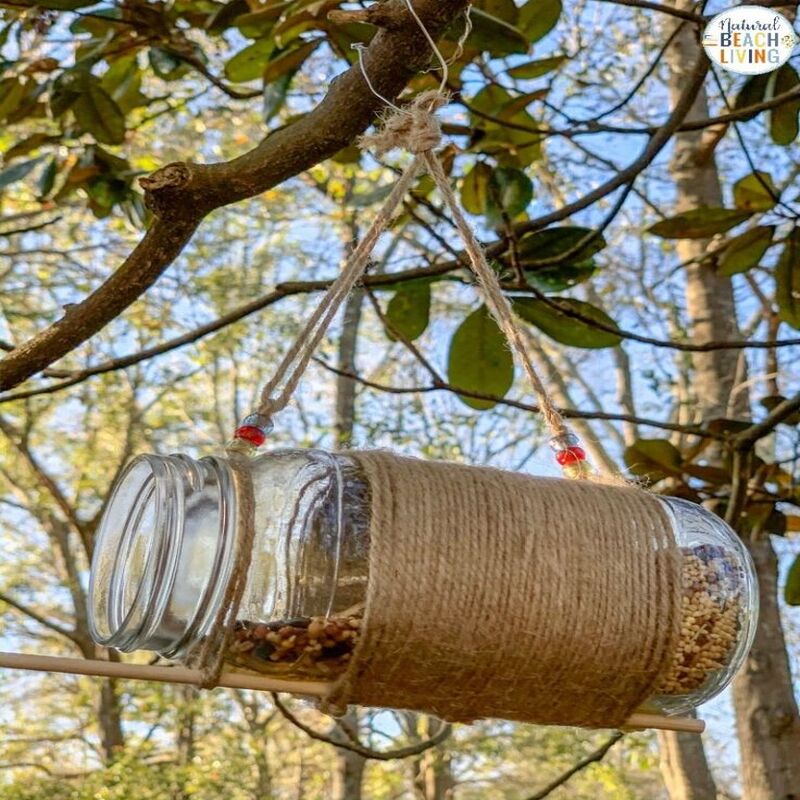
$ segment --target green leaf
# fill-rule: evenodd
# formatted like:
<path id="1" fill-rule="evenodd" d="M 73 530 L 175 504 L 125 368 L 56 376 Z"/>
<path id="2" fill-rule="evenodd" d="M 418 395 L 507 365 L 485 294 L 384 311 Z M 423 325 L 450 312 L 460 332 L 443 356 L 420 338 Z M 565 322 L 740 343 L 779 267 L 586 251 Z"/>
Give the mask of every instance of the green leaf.
<path id="1" fill-rule="evenodd" d="M 58 137 L 48 135 L 47 133 L 35 133 L 12 146 L 3 155 L 4 162 L 8 162 L 17 157 L 25 155 L 43 145 L 58 141 Z"/>
<path id="2" fill-rule="evenodd" d="M 39 200 L 44 199 L 49 195 L 53 188 L 58 171 L 58 160 L 52 156 L 42 170 L 37 183 L 37 193 Z"/>
<path id="3" fill-rule="evenodd" d="M 265 122 L 269 122 L 280 110 L 284 104 L 295 73 L 291 72 L 285 74 L 279 78 L 265 85 L 263 95 L 263 116 Z"/>
<path id="4" fill-rule="evenodd" d="M 320 43 L 322 39 L 316 39 L 302 44 L 295 49 L 282 53 L 268 63 L 263 73 L 263 79 L 266 84 L 286 74 L 295 74 L 302 65 L 306 59 L 317 47 Z"/>
<path id="5" fill-rule="evenodd" d="M 280 3 L 276 3 L 274 6 L 250 13 L 243 14 L 237 18 L 235 22 L 236 26 L 245 37 L 260 40 L 270 35 L 282 12 L 282 7 Z"/>
<path id="6" fill-rule="evenodd" d="M 75 102 L 82 92 L 86 91 L 91 79 L 89 74 L 85 69 L 75 68 L 64 72 L 54 80 L 50 91 L 49 100 L 50 111 L 54 119 L 62 116 Z"/>
<path id="7" fill-rule="evenodd" d="M 766 226 L 758 226 L 735 237 L 726 245 L 719 260 L 718 273 L 728 276 L 745 272 L 758 264 L 766 251 L 771 246 L 775 228 L 774 224 Z"/>
<path id="8" fill-rule="evenodd" d="M 525 297 L 514 297 L 513 302 L 515 311 L 521 318 L 534 325 L 556 341 L 569 346 L 596 349 L 618 346 L 623 338 L 619 335 L 598 328 L 571 315 L 576 314 L 607 327 L 616 328 L 616 323 L 605 312 L 589 303 L 571 298 L 554 298 L 548 302 L 540 299 Z"/>
<path id="9" fill-rule="evenodd" d="M 789 236 L 776 266 L 776 297 L 779 313 L 779 318 L 796 329 L 800 329 L 800 229 L 795 228 Z"/>
<path id="10" fill-rule="evenodd" d="M 125 200 L 129 193 L 129 187 L 125 181 L 112 177 L 103 176 L 88 183 L 84 188 L 89 197 L 92 210 L 98 218 L 102 218 L 117 204 Z"/>
<path id="11" fill-rule="evenodd" d="M 349 201 L 351 205 L 357 208 L 363 208 L 371 206 L 384 200 L 391 192 L 394 187 L 390 182 L 385 184 L 366 184 L 365 191 L 358 192 L 352 194 Z"/>
<path id="12" fill-rule="evenodd" d="M 467 47 L 471 47 L 481 51 L 486 51 L 495 56 L 500 57 L 512 54 L 524 54 L 528 52 L 529 40 L 520 30 L 513 25 L 477 7 L 473 7 L 471 14 L 472 26 L 472 31 L 467 41 Z"/>
<path id="13" fill-rule="evenodd" d="M 572 264 L 544 267 L 538 267 L 534 269 L 525 269 L 525 277 L 528 284 L 544 293 L 552 293 L 564 291 L 588 280 L 596 273 L 598 268 L 593 259 L 577 264 Z"/>
<path id="14" fill-rule="evenodd" d="M 514 26 L 518 20 L 519 12 L 514 0 L 477 0 L 473 4 L 473 10 L 478 9 L 506 22 Z"/>
<path id="15" fill-rule="evenodd" d="M 797 138 L 800 131 L 800 98 L 786 102 L 769 110 L 769 126 L 770 136 L 776 144 L 784 146 L 791 145 Z M 795 88 L 800 82 L 797 71 L 790 64 L 786 63 L 779 68 L 774 77 L 774 83 L 772 83 L 772 96 L 781 95 Z"/>
<path id="16" fill-rule="evenodd" d="M 426 330 L 430 318 L 431 290 L 429 282 L 417 281 L 403 286 L 396 292 L 389 302 L 386 313 L 386 317 L 391 324 L 402 336 L 411 341 L 415 340 Z M 391 331 L 387 329 L 387 337 L 394 342 L 396 338 Z"/>
<path id="17" fill-rule="evenodd" d="M 764 101 L 770 78 L 770 72 L 749 77 L 745 82 L 738 94 L 734 103 L 734 110 L 738 111 L 751 106 L 756 105 Z M 743 120 L 750 120 L 757 116 L 759 112 L 755 112 L 742 117 Z"/>
<path id="18" fill-rule="evenodd" d="M 91 133 L 98 142 L 110 144 L 119 144 L 124 141 L 125 133 L 125 119 L 124 115 L 118 106 L 108 93 L 97 83 L 90 83 L 86 90 L 82 92 L 72 106 L 72 110 L 78 123 L 83 130 Z"/>
<path id="19" fill-rule="evenodd" d="M 533 267 L 532 261 L 548 259 L 559 256 L 573 249 L 593 233 L 592 229 L 578 226 L 556 226 L 540 231 L 524 235 L 519 242 L 519 252 L 524 262 Z M 594 237 L 569 258 L 569 263 L 585 261 L 603 249 L 606 245 L 605 237 L 601 234 Z"/>
<path id="20" fill-rule="evenodd" d="M 26 177 L 45 157 L 40 156 L 35 158 L 14 164 L 8 167 L 0 172 L 0 190 L 4 189 L 8 186 Z"/>
<path id="21" fill-rule="evenodd" d="M 70 31 L 75 34 L 84 33 L 90 33 L 94 39 L 102 39 L 109 31 L 113 31 L 114 20 L 121 20 L 122 14 L 119 8 L 111 7 L 99 7 L 92 9 L 91 16 L 85 15 L 77 18 L 70 26 Z"/>
<path id="22" fill-rule="evenodd" d="M 736 226 L 750 217 L 752 212 L 711 207 L 703 207 L 685 212 L 659 222 L 651 226 L 647 231 L 653 234 L 666 239 L 700 239 L 709 238 L 718 233 L 722 233 Z"/>
<path id="23" fill-rule="evenodd" d="M 26 94 L 26 85 L 18 78 L 14 77 L 11 77 L 0 80 L 0 120 L 6 119 L 10 115 L 19 107 Z"/>
<path id="24" fill-rule="evenodd" d="M 761 211 L 767 211 L 773 208 L 780 193 L 776 188 L 770 174 L 762 171 L 756 171 L 737 181 L 733 189 L 734 201 L 737 208 L 742 210 L 754 212 Z"/>
<path id="25" fill-rule="evenodd" d="M 215 11 L 209 17 L 205 25 L 205 29 L 212 35 L 219 35 L 234 23 L 237 18 L 249 12 L 249 6 L 246 0 L 229 0 L 229 1 L 217 7 Z"/>
<path id="26" fill-rule="evenodd" d="M 149 62 L 156 75 L 164 80 L 170 81 L 175 79 L 188 72 L 189 67 L 178 55 L 167 49 L 158 47 L 151 47 L 148 56 Z"/>
<path id="27" fill-rule="evenodd" d="M 363 153 L 356 143 L 340 150 L 335 155 L 331 156 L 331 160 L 339 164 L 359 164 Z"/>
<path id="28" fill-rule="evenodd" d="M 256 41 L 236 54 L 225 64 L 224 71 L 227 78 L 235 82 L 246 82 L 260 77 L 275 47 L 274 38 L 268 37 Z"/>
<path id="29" fill-rule="evenodd" d="M 575 226 L 559 226 L 523 236 L 518 245 L 521 265 L 529 284 L 543 292 L 560 292 L 588 279 L 595 273 L 597 268 L 592 256 L 604 248 L 606 244 L 605 238 L 601 235 L 596 236 L 561 263 L 547 266 L 539 266 L 538 262 L 561 256 L 569 252 L 593 233 L 591 229 Z"/>
<path id="30" fill-rule="evenodd" d="M 533 197 L 533 186 L 529 177 L 520 170 L 509 167 L 499 167 L 492 171 L 487 190 L 487 200 L 485 213 L 489 224 L 497 226 L 503 224 L 503 211 L 511 220 L 527 208 Z"/>
<path id="31" fill-rule="evenodd" d="M 512 386 L 514 375 L 513 359 L 504 336 L 483 305 L 464 320 L 455 333 L 451 341 L 448 358 L 448 380 L 456 388 L 503 397 Z M 496 402 L 459 396 L 465 404 L 475 409 L 484 410 L 494 406 Z"/>
<path id="32" fill-rule="evenodd" d="M 710 419 L 705 426 L 709 433 L 716 435 L 730 436 L 741 433 L 749 428 L 751 424 L 750 422 L 723 417 Z"/>
<path id="33" fill-rule="evenodd" d="M 561 66 L 564 62 L 568 60 L 568 56 L 561 55 L 532 61 L 510 68 L 506 73 L 511 77 L 517 79 L 534 79 L 549 73 Z"/>
<path id="34" fill-rule="evenodd" d="M 472 100 L 470 104 L 473 110 L 472 119 L 474 126 L 485 131 L 474 148 L 484 153 L 494 155 L 501 166 L 512 166 L 522 168 L 541 158 L 541 135 L 536 133 L 537 123 L 527 111 L 516 106 L 519 97 L 513 96 L 503 88 L 494 84 L 488 84 Z M 510 127 L 508 123 L 522 128 Z M 487 119 L 483 114 L 495 119 Z"/>
<path id="35" fill-rule="evenodd" d="M 800 605 L 800 553 L 795 558 L 788 572 L 784 592 L 784 598 L 787 605 L 796 606 Z"/>
<path id="36" fill-rule="evenodd" d="M 494 83 L 489 83 L 484 87 L 474 96 L 470 102 L 470 107 L 476 111 L 495 116 L 499 116 L 499 112 L 501 108 L 514 98 L 512 94 L 504 88 Z M 481 117 L 475 115 L 475 122 L 480 123 Z"/>
<path id="37" fill-rule="evenodd" d="M 460 193 L 462 206 L 468 212 L 475 215 L 481 215 L 485 213 L 488 202 L 489 183 L 493 172 L 492 168 L 484 162 L 479 161 L 475 163 L 462 180 Z"/>
<path id="38" fill-rule="evenodd" d="M 680 452 L 672 443 L 665 439 L 638 439 L 624 450 L 624 459 L 626 464 L 634 474 L 645 478 L 651 482 L 656 482 L 671 476 L 681 476 L 682 457 Z"/>
<path id="39" fill-rule="evenodd" d="M 101 86 L 108 92 L 123 112 L 128 112 L 134 108 L 147 104 L 147 98 L 141 93 L 142 73 L 138 66 L 136 55 L 132 55 L 123 58 L 117 59 L 103 75 L 100 81 Z"/>
<path id="40" fill-rule="evenodd" d="M 549 33 L 556 25 L 562 12 L 562 0 L 528 0 L 520 10 L 518 25 L 531 43 L 537 42 Z"/>

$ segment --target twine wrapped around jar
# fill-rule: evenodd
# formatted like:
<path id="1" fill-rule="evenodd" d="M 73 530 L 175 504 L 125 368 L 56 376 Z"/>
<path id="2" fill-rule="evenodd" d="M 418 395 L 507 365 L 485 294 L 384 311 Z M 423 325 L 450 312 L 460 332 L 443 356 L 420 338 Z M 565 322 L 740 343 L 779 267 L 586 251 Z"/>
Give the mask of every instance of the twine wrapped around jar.
<path id="1" fill-rule="evenodd" d="M 672 533 L 670 517 L 658 499 L 643 490 L 520 475 L 487 468 L 417 460 L 379 451 L 356 451 L 351 454 L 368 478 L 372 495 L 368 595 L 361 636 L 349 668 L 327 700 L 327 708 L 340 712 L 348 704 L 421 710 L 455 722 L 490 717 L 547 724 L 611 727 L 620 725 L 650 695 L 670 663 L 679 634 L 681 590 L 680 555 Z"/>

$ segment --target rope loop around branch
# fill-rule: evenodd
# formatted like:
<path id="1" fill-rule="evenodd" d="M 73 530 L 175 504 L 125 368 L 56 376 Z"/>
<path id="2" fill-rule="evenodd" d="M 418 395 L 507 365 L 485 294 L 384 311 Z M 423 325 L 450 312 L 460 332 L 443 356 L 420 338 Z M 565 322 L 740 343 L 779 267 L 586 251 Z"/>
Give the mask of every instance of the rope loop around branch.
<path id="1" fill-rule="evenodd" d="M 440 124 L 435 112 L 449 102 L 449 96 L 437 90 L 429 90 L 419 94 L 407 105 L 399 109 L 391 109 L 384 115 L 381 125 L 372 133 L 363 135 L 359 141 L 361 148 L 370 150 L 379 157 L 396 148 L 402 148 L 415 155 L 433 150 L 440 144 L 442 135 Z"/>

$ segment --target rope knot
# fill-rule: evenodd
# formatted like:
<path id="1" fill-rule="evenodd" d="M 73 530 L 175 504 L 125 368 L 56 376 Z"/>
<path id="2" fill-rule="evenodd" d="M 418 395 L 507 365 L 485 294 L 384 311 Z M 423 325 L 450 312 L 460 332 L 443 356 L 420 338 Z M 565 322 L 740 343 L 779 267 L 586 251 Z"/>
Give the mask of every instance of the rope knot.
<path id="1" fill-rule="evenodd" d="M 392 111 L 383 117 L 380 127 L 376 132 L 362 136 L 359 143 L 363 148 L 372 150 L 378 157 L 397 147 L 401 147 L 414 155 L 433 150 L 441 140 L 442 133 L 436 111 L 448 102 L 448 96 L 437 90 L 428 90 L 418 95 L 405 107 Z"/>

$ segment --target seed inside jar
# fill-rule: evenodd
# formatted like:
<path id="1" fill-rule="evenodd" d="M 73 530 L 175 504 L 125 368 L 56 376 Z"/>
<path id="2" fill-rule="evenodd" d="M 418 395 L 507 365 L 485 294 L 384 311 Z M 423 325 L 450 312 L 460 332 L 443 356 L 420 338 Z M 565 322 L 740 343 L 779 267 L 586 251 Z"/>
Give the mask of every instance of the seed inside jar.
<path id="1" fill-rule="evenodd" d="M 319 616 L 257 622 L 246 620 L 238 620 L 225 659 L 235 666 L 249 670 L 292 678 L 331 679 L 345 671 L 358 639 L 361 622 L 360 615 L 323 617 Z"/>
<path id="2" fill-rule="evenodd" d="M 744 586 L 744 574 L 738 562 L 722 548 L 710 545 L 682 549 L 682 577 L 681 632 L 672 663 L 657 687 L 656 695 L 685 695 L 697 691 L 716 673 L 727 666 L 735 649 L 740 631 Z"/>

